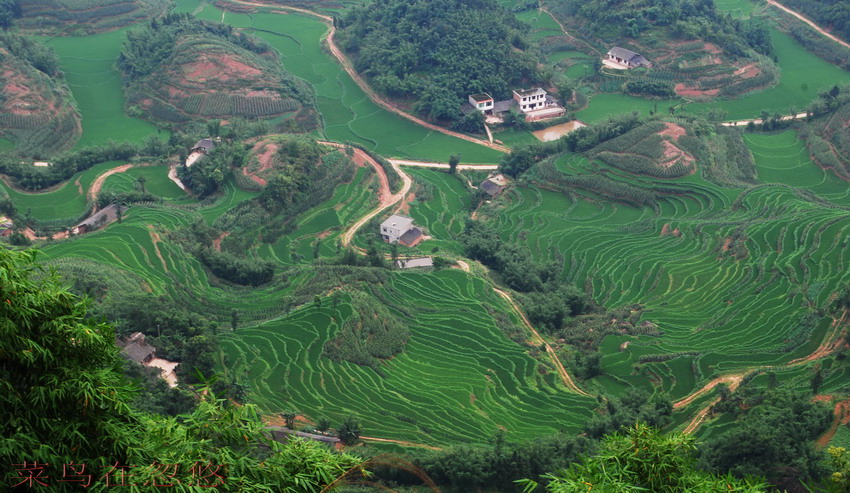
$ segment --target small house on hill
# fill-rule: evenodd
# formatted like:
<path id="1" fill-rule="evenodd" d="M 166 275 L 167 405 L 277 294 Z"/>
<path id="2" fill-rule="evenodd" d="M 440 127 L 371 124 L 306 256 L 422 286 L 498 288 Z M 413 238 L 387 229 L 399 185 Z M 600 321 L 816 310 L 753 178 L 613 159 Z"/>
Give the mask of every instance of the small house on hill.
<path id="1" fill-rule="evenodd" d="M 505 187 L 498 185 L 494 182 L 489 179 L 485 179 L 480 185 L 479 188 L 489 195 L 490 197 L 494 197 L 498 195 L 503 191 Z"/>
<path id="2" fill-rule="evenodd" d="M 124 357 L 141 365 L 146 365 L 154 358 L 156 349 L 145 341 L 145 336 L 140 332 L 136 332 L 124 339 L 117 339 L 116 342 L 118 346 L 122 348 L 121 352 Z"/>
<path id="3" fill-rule="evenodd" d="M 649 68 L 653 65 L 640 54 L 621 47 L 613 47 L 607 52 L 605 60 L 609 61 L 628 69 L 634 68 L 642 66 Z"/>
<path id="4" fill-rule="evenodd" d="M 199 140 L 191 150 L 191 152 L 198 152 L 207 153 L 212 150 L 215 146 L 215 142 L 210 138 L 206 138 Z"/>
<path id="5" fill-rule="evenodd" d="M 484 93 L 470 95 L 468 98 L 469 103 L 473 108 L 478 110 L 485 114 L 492 114 L 494 107 L 494 100 L 488 93 Z"/>
<path id="6" fill-rule="evenodd" d="M 538 88 L 513 90 L 513 98 L 519 106 L 520 110 L 526 113 L 535 110 L 544 108 L 546 103 L 546 91 L 539 87 Z"/>
<path id="7" fill-rule="evenodd" d="M 429 268 L 433 267 L 433 262 L 432 257 L 420 257 L 418 258 L 400 259 L 396 261 L 396 265 L 399 269 L 422 268 Z"/>
<path id="8" fill-rule="evenodd" d="M 413 219 L 409 217 L 396 214 L 394 214 L 381 224 L 381 235 L 385 242 L 390 243 L 399 243 L 403 245 L 411 247 L 416 245 L 424 239 L 424 235 L 422 231 L 413 224 Z"/>
<path id="9" fill-rule="evenodd" d="M 127 210 L 127 206 L 120 206 L 116 204 L 111 204 L 86 219 L 73 228 L 71 232 L 72 235 L 82 234 L 99 229 L 117 220 L 119 212 L 119 206 L 122 214 Z"/>
<path id="10" fill-rule="evenodd" d="M 214 149 L 216 145 L 216 141 L 211 138 L 205 138 L 200 140 L 191 148 L 190 153 L 185 162 L 185 166 L 189 167 L 200 159 Z"/>

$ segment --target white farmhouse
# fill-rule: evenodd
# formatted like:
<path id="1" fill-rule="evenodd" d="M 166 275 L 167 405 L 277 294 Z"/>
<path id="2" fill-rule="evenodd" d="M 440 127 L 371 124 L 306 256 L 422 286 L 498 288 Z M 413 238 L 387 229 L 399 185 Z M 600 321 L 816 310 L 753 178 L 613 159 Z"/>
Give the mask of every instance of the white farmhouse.
<path id="1" fill-rule="evenodd" d="M 513 90 L 513 97 L 519 106 L 520 110 L 525 113 L 544 108 L 546 105 L 546 97 L 547 93 L 543 88 L 538 87 L 526 90 L 522 89 L 517 90 Z"/>
<path id="2" fill-rule="evenodd" d="M 489 94 L 485 93 L 481 93 L 477 94 L 473 94 L 468 96 L 468 101 L 471 106 L 481 112 L 485 114 L 491 114 L 494 108 L 494 100 Z"/>

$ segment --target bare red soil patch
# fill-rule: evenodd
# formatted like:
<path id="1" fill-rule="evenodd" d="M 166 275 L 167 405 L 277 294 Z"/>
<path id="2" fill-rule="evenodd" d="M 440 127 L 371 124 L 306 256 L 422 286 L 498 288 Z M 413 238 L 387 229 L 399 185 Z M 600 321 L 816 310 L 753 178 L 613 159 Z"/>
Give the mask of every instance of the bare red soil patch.
<path id="1" fill-rule="evenodd" d="M 215 80 L 226 81 L 238 77 L 249 77 L 256 76 L 262 73 L 261 70 L 239 61 L 228 55 L 223 55 L 217 57 L 205 56 L 200 60 L 184 66 L 183 72 L 188 80 L 206 81 L 211 79 Z"/>
<path id="2" fill-rule="evenodd" d="M 657 164 L 664 168 L 668 168 L 679 162 L 687 166 L 691 166 L 695 160 L 694 157 L 679 148 L 671 142 L 665 140 L 662 144 L 664 145 L 663 161 Z"/>
<path id="3" fill-rule="evenodd" d="M 747 79 L 752 78 L 756 76 L 760 73 L 760 70 L 755 63 L 750 63 L 740 68 L 735 71 L 734 75 L 743 79 Z"/>
<path id="4" fill-rule="evenodd" d="M 714 54 L 719 54 L 722 52 L 721 51 L 717 46 L 712 43 L 707 42 L 703 44 L 703 49 L 707 52 Z"/>
<path id="5" fill-rule="evenodd" d="M 833 411 L 834 413 L 834 418 L 828 430 L 816 440 L 816 444 L 822 448 L 826 447 L 834 437 L 840 425 L 847 425 L 850 421 L 850 399 L 846 399 L 836 403 Z M 820 402 L 831 400 L 832 396 L 816 396 L 815 400 Z M 824 397 L 829 399 L 818 399 L 818 397 Z"/>
<path id="6" fill-rule="evenodd" d="M 694 99 L 711 97 L 715 96 L 719 93 L 719 89 L 702 90 L 690 88 L 684 83 L 679 83 L 674 88 L 675 92 L 680 96 Z"/>
<path id="7" fill-rule="evenodd" d="M 223 239 L 230 235 L 230 232 L 222 232 L 221 235 L 213 240 L 213 246 L 214 250 L 220 252 L 221 250 L 221 243 Z"/>
<path id="8" fill-rule="evenodd" d="M 657 133 L 663 136 L 669 136 L 673 138 L 673 140 L 678 140 L 679 136 L 686 135 L 686 130 L 682 127 L 674 123 L 669 122 L 665 122 L 665 129 Z"/>

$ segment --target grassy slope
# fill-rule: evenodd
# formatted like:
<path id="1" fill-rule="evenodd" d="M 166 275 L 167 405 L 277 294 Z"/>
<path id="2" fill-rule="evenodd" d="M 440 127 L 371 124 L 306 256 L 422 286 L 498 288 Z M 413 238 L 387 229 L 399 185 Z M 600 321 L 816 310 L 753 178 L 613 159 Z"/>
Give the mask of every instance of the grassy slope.
<path id="1" fill-rule="evenodd" d="M 105 143 L 108 140 L 122 141 L 126 140 L 140 142 L 146 137 L 158 133 L 156 127 L 140 119 L 129 117 L 123 113 L 124 101 L 122 83 L 119 73 L 112 67 L 126 37 L 126 28 L 108 33 L 85 36 L 77 36 L 45 39 L 45 42 L 55 50 L 60 60 L 60 68 L 64 73 L 81 113 L 83 122 L 83 133 L 76 147 Z M 160 138 L 167 138 L 167 133 L 162 131 Z"/>

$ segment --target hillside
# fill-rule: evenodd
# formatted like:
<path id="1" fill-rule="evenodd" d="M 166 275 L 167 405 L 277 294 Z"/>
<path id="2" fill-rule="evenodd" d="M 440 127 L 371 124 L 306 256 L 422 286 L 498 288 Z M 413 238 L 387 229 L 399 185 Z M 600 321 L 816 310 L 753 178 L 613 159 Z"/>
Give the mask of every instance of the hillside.
<path id="1" fill-rule="evenodd" d="M 159 16 L 165 13 L 171 1 L 164 0 L 28 0 L 19 2 L 20 18 L 15 21 L 22 30 L 35 33 L 54 34 L 58 33 L 75 35 L 114 30 Z"/>
<path id="2" fill-rule="evenodd" d="M 459 116 L 459 107 L 469 94 L 487 92 L 497 99 L 509 99 L 511 90 L 531 82 L 535 72 L 535 59 L 524 51 L 528 46 L 526 35 L 528 27 L 493 0 L 462 1 L 458 0 L 392 0 L 385 2 L 372 2 L 349 11 L 339 23 L 338 37 L 340 45 L 353 59 L 356 70 L 367 77 L 377 90 L 390 96 L 412 101 L 414 110 L 435 119 L 452 120 Z"/>
<path id="3" fill-rule="evenodd" d="M 0 59 L 2 66 L 0 73 L 0 137 L 7 139 L 13 143 L 17 152 L 23 155 L 38 158 L 44 157 L 69 147 L 78 139 L 81 133 L 81 121 L 72 96 L 58 66 L 52 51 L 38 44 L 21 37 L 4 33 L 0 38 Z"/>
<path id="4" fill-rule="evenodd" d="M 712 0 L 704 1 L 680 0 L 673 2 L 649 2 L 630 0 L 580 2 L 571 0 L 553 4 L 552 12 L 571 32 L 578 33 L 592 45 L 602 49 L 594 56 L 602 56 L 611 47 L 620 46 L 644 55 L 652 64 L 651 68 L 641 68 L 627 72 L 604 69 L 608 76 L 602 87 L 617 88 L 634 95 L 669 98 L 677 95 L 690 100 L 705 100 L 735 97 L 770 86 L 778 81 L 779 72 L 772 59 L 773 49 L 768 29 L 759 21 L 734 19 L 719 11 Z M 587 51 L 586 45 L 575 48 Z M 630 76 L 624 83 L 622 76 Z"/>
<path id="5" fill-rule="evenodd" d="M 826 26 L 831 33 L 845 40 L 850 41 L 850 1 L 844 0 L 783 0 L 781 3 L 786 6 L 801 13 L 821 25 Z"/>
<path id="6" fill-rule="evenodd" d="M 290 125 L 289 130 L 311 128 L 317 124 L 314 115 L 314 96 L 311 88 L 285 71 L 279 62 L 277 52 L 264 42 L 233 31 L 230 26 L 194 20 L 186 16 L 171 15 L 140 31 L 131 31 L 117 63 L 125 79 L 125 92 L 130 114 L 142 115 L 154 121 L 169 124 L 179 124 L 194 120 L 235 117 L 273 119 L 297 113 L 297 120 Z"/>

